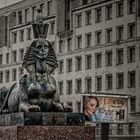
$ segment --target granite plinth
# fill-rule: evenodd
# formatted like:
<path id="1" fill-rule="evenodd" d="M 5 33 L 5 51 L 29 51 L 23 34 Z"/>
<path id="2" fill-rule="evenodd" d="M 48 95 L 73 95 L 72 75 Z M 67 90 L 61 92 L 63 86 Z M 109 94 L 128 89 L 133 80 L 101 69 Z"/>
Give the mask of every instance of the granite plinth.
<path id="1" fill-rule="evenodd" d="M 0 115 L 0 126 L 4 126 L 17 125 L 22 125 L 20 126 L 27 125 L 42 125 L 61 126 L 69 125 L 84 126 L 85 124 L 85 117 L 83 113 L 52 113 L 36 112 L 27 112 L 29 113 L 19 112 L 21 113 L 16 113 L 6 114 Z"/>
<path id="2" fill-rule="evenodd" d="M 95 129 L 94 127 L 76 126 L 1 126 L 0 129 L 0 140 L 95 140 Z"/>

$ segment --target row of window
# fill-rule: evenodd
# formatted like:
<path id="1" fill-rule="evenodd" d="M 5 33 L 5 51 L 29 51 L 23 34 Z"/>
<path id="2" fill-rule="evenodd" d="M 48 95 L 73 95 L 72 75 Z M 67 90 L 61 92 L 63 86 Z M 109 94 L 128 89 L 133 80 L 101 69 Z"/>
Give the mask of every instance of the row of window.
<path id="1" fill-rule="evenodd" d="M 11 53 L 11 62 L 13 63 L 17 62 L 17 50 L 13 50 Z M 23 60 L 24 56 L 24 49 L 19 49 L 19 62 L 21 62 Z M 4 59 L 5 60 L 7 61 L 4 63 L 9 64 L 10 62 L 10 54 L 8 53 L 6 53 L 5 58 L 7 59 Z M 0 54 L 0 65 L 3 65 L 3 55 L 4 54 Z"/>
<path id="2" fill-rule="evenodd" d="M 112 134 L 116 135 L 114 133 L 115 131 L 117 135 L 129 134 L 128 133 L 130 134 L 128 135 L 134 135 L 135 133 L 135 124 L 133 123 L 129 123 L 128 126 L 127 130 L 126 128 L 127 124 L 123 125 L 125 124 L 115 124 L 117 125 L 112 124 L 112 126 L 110 123 L 109 134 L 110 135 L 114 135 Z M 102 125 L 98 124 L 96 126 L 96 133 L 97 135 L 101 135 L 101 126 Z"/>
<path id="3" fill-rule="evenodd" d="M 95 68 L 99 68 L 103 66 L 102 61 L 105 60 L 105 66 L 113 66 L 113 54 L 112 50 L 109 50 L 105 52 L 105 58 L 102 58 L 102 52 L 95 53 L 95 57 L 94 61 L 95 59 Z M 129 46 L 127 49 L 127 62 L 130 63 L 135 62 L 136 60 L 136 50 L 135 46 Z M 122 48 L 118 48 L 120 49 L 116 49 L 116 57 L 115 62 L 116 60 L 116 65 L 120 65 L 124 63 L 124 56 L 125 58 L 124 49 Z M 85 63 L 85 69 L 92 69 L 93 65 L 92 64 L 93 57 L 92 59 L 92 54 L 87 54 L 89 55 L 85 55 L 85 60 L 84 65 Z M 75 59 L 75 71 L 81 71 L 82 69 L 82 67 L 83 63 L 82 65 L 83 59 L 82 61 L 82 56 L 76 56 Z M 73 60 L 72 58 L 68 58 L 67 60 L 66 58 L 66 72 L 72 72 L 73 70 Z M 59 74 L 64 73 L 64 60 L 59 60 L 58 63 L 58 72 Z"/>
<path id="4" fill-rule="evenodd" d="M 24 73 L 24 69 L 23 68 L 19 68 L 18 70 L 15 68 L 13 68 L 10 73 L 10 70 L 5 70 L 5 82 L 10 82 L 10 76 L 12 78 L 11 81 L 16 81 L 17 79 L 17 74 L 18 72 L 18 77 L 19 77 Z M 0 71 L 0 83 L 4 83 L 4 71 Z"/>
<path id="5" fill-rule="evenodd" d="M 127 84 L 128 88 L 135 88 L 136 86 L 136 71 L 134 70 L 132 71 L 128 71 L 127 78 Z M 125 83 L 124 76 L 124 72 L 123 72 L 116 73 L 116 76 L 114 78 L 116 78 L 116 89 L 123 89 L 124 87 L 124 81 Z M 105 77 L 105 82 L 104 80 L 105 86 L 105 90 L 112 90 L 114 85 L 113 81 L 114 81 L 113 79 L 113 74 L 106 74 Z M 100 76 L 95 76 L 95 90 L 98 91 L 102 91 L 103 81 L 102 75 L 98 75 Z M 82 78 L 80 78 L 75 80 L 75 93 L 82 93 L 82 86 L 83 88 L 82 82 Z M 85 91 L 90 91 L 94 90 L 91 88 L 93 87 L 92 82 L 93 84 L 92 79 L 92 77 L 86 77 L 85 80 Z M 66 88 L 67 94 L 72 94 L 73 92 L 73 81 L 71 80 L 67 80 L 66 83 Z M 58 81 L 58 90 L 60 95 L 62 95 L 64 91 L 63 81 Z"/>
<path id="6" fill-rule="evenodd" d="M 19 31 L 19 42 L 23 42 L 25 39 L 25 35 L 24 37 L 25 33 L 25 30 L 23 29 L 18 31 L 12 32 L 12 43 L 17 43 L 17 40 L 18 36 L 17 35 Z M 51 21 L 50 24 L 49 32 L 51 35 L 55 33 L 55 22 L 53 21 Z M 31 40 L 31 28 L 27 28 L 26 31 L 26 40 Z"/>
<path id="7" fill-rule="evenodd" d="M 37 13 L 37 9 L 40 8 L 43 16 L 50 16 L 52 13 L 52 1 L 48 1 L 47 3 L 42 3 L 38 6 L 33 6 L 32 9 L 28 8 L 24 10 L 20 11 L 17 12 L 17 15 L 15 11 L 13 14 L 13 15 L 16 19 L 16 14 L 18 19 L 18 24 L 21 24 L 25 22 L 25 23 L 35 19 L 35 17 Z M 47 5 L 47 9 L 46 7 Z M 32 20 L 31 18 L 32 16 Z"/>
<path id="8" fill-rule="evenodd" d="M 122 25 L 120 25 L 116 27 L 116 41 L 119 41 L 124 40 L 124 26 Z M 135 23 L 129 23 L 128 26 L 128 33 L 127 35 L 128 39 L 131 39 L 135 37 L 136 36 Z M 109 43 L 113 42 L 113 31 L 112 26 L 111 28 L 107 28 L 105 31 L 105 43 Z M 102 34 L 102 30 L 98 30 L 100 31 L 95 31 L 95 45 L 99 45 L 103 44 L 102 40 L 103 40 Z M 86 33 L 85 36 L 85 48 L 88 48 L 92 46 L 92 33 L 90 32 L 91 33 Z M 76 39 L 75 49 L 81 49 L 82 47 L 82 35 L 78 35 L 77 34 Z M 72 51 L 72 40 L 70 37 L 67 41 L 67 52 Z M 63 53 L 64 49 L 64 42 L 65 41 L 61 40 L 59 42 L 59 49 L 58 51 L 59 53 Z"/>
<path id="9" fill-rule="evenodd" d="M 125 9 L 124 1 L 121 0 L 121 1 L 115 3 L 116 5 L 116 17 L 120 17 L 124 15 L 124 7 Z M 108 20 L 112 19 L 113 17 L 114 9 L 113 5 L 114 6 L 113 4 L 108 4 L 110 5 L 106 5 L 105 8 L 105 19 Z M 102 21 L 102 17 L 103 17 L 102 15 L 103 11 L 102 7 L 99 7 L 95 9 L 95 23 L 98 23 Z M 128 8 L 128 14 L 132 14 L 135 13 L 136 7 L 135 0 L 128 0 L 128 4 L 127 5 L 129 6 L 125 6 Z M 89 12 L 89 10 L 85 12 L 85 25 L 91 25 L 92 23 L 92 14 L 91 9 Z M 76 27 L 81 27 L 82 25 L 82 13 L 78 14 L 76 16 Z"/>

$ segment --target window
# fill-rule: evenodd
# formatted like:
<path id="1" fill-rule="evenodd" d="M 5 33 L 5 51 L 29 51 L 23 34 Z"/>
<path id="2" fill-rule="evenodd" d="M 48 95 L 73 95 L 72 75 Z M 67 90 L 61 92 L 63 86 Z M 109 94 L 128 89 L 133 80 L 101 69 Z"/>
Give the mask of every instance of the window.
<path id="1" fill-rule="evenodd" d="M 72 72 L 72 59 L 71 58 L 66 60 L 67 64 L 67 72 Z"/>
<path id="2" fill-rule="evenodd" d="M 106 20 L 112 19 L 112 5 L 107 5 L 106 8 Z"/>
<path id="3" fill-rule="evenodd" d="M 47 14 L 49 17 L 52 13 L 52 1 L 49 1 L 47 4 Z"/>
<path id="4" fill-rule="evenodd" d="M 98 68 L 102 66 L 102 54 L 100 53 L 96 53 L 95 56 L 95 67 Z"/>
<path id="5" fill-rule="evenodd" d="M 29 14 L 29 8 L 27 9 L 25 9 L 25 22 L 28 22 L 30 18 L 30 14 L 29 16 L 30 12 Z"/>
<path id="6" fill-rule="evenodd" d="M 135 133 L 135 123 L 129 123 L 129 135 L 134 135 Z"/>
<path id="7" fill-rule="evenodd" d="M 16 62 L 17 60 L 17 51 L 15 50 L 13 51 L 12 52 L 12 62 Z"/>
<path id="8" fill-rule="evenodd" d="M 58 72 L 59 74 L 63 73 L 63 66 L 64 68 L 63 64 L 63 60 L 60 60 L 58 63 Z"/>
<path id="9" fill-rule="evenodd" d="M 80 93 L 82 90 L 82 79 L 76 79 L 75 83 L 76 81 L 76 93 Z"/>
<path id="10" fill-rule="evenodd" d="M 117 17 L 119 17 L 123 16 L 123 1 L 119 2 L 117 4 Z"/>
<path id="11" fill-rule="evenodd" d="M 136 98 L 130 98 L 130 112 L 135 112 L 136 110 Z"/>
<path id="12" fill-rule="evenodd" d="M 124 88 L 124 74 L 122 73 L 117 73 L 116 76 L 116 87 L 117 89 L 121 89 Z"/>
<path id="13" fill-rule="evenodd" d="M 87 33 L 89 34 L 86 34 L 86 45 L 87 49 L 89 47 L 91 47 L 91 42 L 92 36 L 91 38 L 91 33 Z"/>
<path id="14" fill-rule="evenodd" d="M 67 41 L 68 44 L 66 45 L 68 46 L 67 51 L 70 52 L 72 51 L 72 38 L 68 38 Z"/>
<path id="15" fill-rule="evenodd" d="M 22 61 L 24 57 L 24 49 L 20 49 L 19 52 L 19 60 Z"/>
<path id="16" fill-rule="evenodd" d="M 95 79 L 96 80 L 95 83 L 96 91 L 101 91 L 102 89 L 102 77 L 100 76 L 96 76 Z"/>
<path id="17" fill-rule="evenodd" d="M 135 46 L 130 46 L 132 47 L 128 47 L 128 63 L 135 62 Z"/>
<path id="18" fill-rule="evenodd" d="M 106 66 L 112 66 L 112 51 L 107 51 L 106 54 Z"/>
<path id="19" fill-rule="evenodd" d="M 72 80 L 67 80 L 67 94 L 72 94 Z"/>
<path id="20" fill-rule="evenodd" d="M 6 64 L 10 63 L 9 62 L 9 53 L 6 53 Z"/>
<path id="21" fill-rule="evenodd" d="M 82 60 L 81 56 L 78 56 L 74 59 L 76 60 L 75 69 L 76 71 L 80 71 L 82 68 Z"/>
<path id="22" fill-rule="evenodd" d="M 91 54 L 87 55 L 85 57 L 85 69 L 91 69 L 92 63 L 92 58 Z"/>
<path id="23" fill-rule="evenodd" d="M 123 133 L 123 124 L 117 124 L 117 133 L 118 135 L 122 135 Z"/>
<path id="24" fill-rule="evenodd" d="M 22 11 L 19 11 L 18 14 L 18 24 L 22 24 Z"/>
<path id="25" fill-rule="evenodd" d="M 3 57 L 2 53 L 1 55 L 0 53 L 0 65 L 2 65 Z"/>
<path id="26" fill-rule="evenodd" d="M 102 35 L 102 32 L 100 31 L 96 31 L 95 34 L 95 43 L 96 45 L 100 45 L 101 43 L 101 41 L 102 37 L 101 39 Z"/>
<path id="27" fill-rule="evenodd" d="M 123 26 L 121 25 L 122 26 L 118 26 L 117 29 L 117 41 L 123 40 Z"/>
<path id="28" fill-rule="evenodd" d="M 91 11 L 87 11 L 86 14 L 85 24 L 87 25 L 91 25 Z"/>
<path id="29" fill-rule="evenodd" d="M 82 36 L 80 35 L 81 36 L 77 36 L 76 39 L 76 49 L 78 49 L 82 48 Z"/>
<path id="30" fill-rule="evenodd" d="M 16 81 L 17 76 L 17 72 L 16 69 L 12 69 L 12 81 Z"/>
<path id="31" fill-rule="evenodd" d="M 24 69 L 23 68 L 19 68 L 19 77 L 24 73 Z"/>
<path id="32" fill-rule="evenodd" d="M 59 95 L 63 95 L 63 81 L 58 81 L 58 91 Z"/>
<path id="33" fill-rule="evenodd" d="M 128 74 L 128 87 L 130 88 L 134 88 L 136 85 L 136 76 L 135 71 L 129 71 Z"/>
<path id="34" fill-rule="evenodd" d="M 119 49 L 117 49 L 116 52 L 116 58 L 117 56 L 116 61 L 117 61 L 116 64 L 118 65 L 123 64 L 123 48 Z"/>
<path id="35" fill-rule="evenodd" d="M 22 42 L 24 41 L 24 30 L 20 30 L 22 31 L 19 31 L 19 41 Z"/>
<path id="36" fill-rule="evenodd" d="M 135 13 L 136 6 L 135 5 L 135 0 L 128 0 L 128 13 L 131 14 Z"/>
<path id="37" fill-rule="evenodd" d="M 82 14 L 77 14 L 76 17 L 76 27 L 81 27 L 82 25 Z"/>
<path id="38" fill-rule="evenodd" d="M 63 40 L 60 40 L 59 43 L 59 53 L 63 53 L 63 42 L 64 44 Z"/>
<path id="39" fill-rule="evenodd" d="M 108 28 L 107 30 L 106 28 L 106 43 L 108 43 L 112 42 L 112 28 Z"/>
<path id="40" fill-rule="evenodd" d="M 37 9 L 37 7 L 35 6 L 33 7 L 32 8 L 32 18 L 34 21 L 36 13 Z"/>
<path id="41" fill-rule="evenodd" d="M 17 32 L 13 32 L 12 35 L 12 42 L 15 43 L 17 42 Z"/>
<path id="42" fill-rule="evenodd" d="M 76 111 L 77 113 L 81 113 L 81 102 L 76 102 Z"/>
<path id="43" fill-rule="evenodd" d="M 3 83 L 3 71 L 0 71 L 0 83 Z"/>
<path id="44" fill-rule="evenodd" d="M 50 23 L 50 34 L 54 34 L 55 32 L 55 22 L 54 21 Z"/>
<path id="45" fill-rule="evenodd" d="M 45 6 L 43 2 L 41 5 L 40 3 L 40 7 L 42 15 L 45 16 Z"/>
<path id="46" fill-rule="evenodd" d="M 85 77 L 85 91 L 92 91 L 92 78 L 91 77 L 87 77 L 86 79 Z"/>
<path id="47" fill-rule="evenodd" d="M 102 12 L 101 8 L 97 8 L 96 10 L 95 8 L 95 22 L 97 23 L 102 21 Z"/>
<path id="48" fill-rule="evenodd" d="M 27 40 L 31 40 L 31 28 L 27 28 L 26 37 L 27 35 Z"/>
<path id="49" fill-rule="evenodd" d="M 9 82 L 10 80 L 10 72 L 11 71 L 7 70 L 5 72 L 5 82 Z"/>
<path id="50" fill-rule="evenodd" d="M 132 23 L 128 24 L 128 38 L 130 39 L 135 37 L 135 23 Z"/>
<path id="51" fill-rule="evenodd" d="M 112 74 L 107 74 L 106 77 L 106 90 L 112 90 L 113 86 L 113 78 Z"/>

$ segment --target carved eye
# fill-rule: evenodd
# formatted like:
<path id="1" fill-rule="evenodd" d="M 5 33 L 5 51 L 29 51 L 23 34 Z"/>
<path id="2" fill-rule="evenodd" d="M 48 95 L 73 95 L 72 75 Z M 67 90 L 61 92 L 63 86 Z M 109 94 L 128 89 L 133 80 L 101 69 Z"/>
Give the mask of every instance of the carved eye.
<path id="1" fill-rule="evenodd" d="M 41 50 L 39 49 L 42 49 L 42 45 L 38 45 L 37 48 L 37 49 Z"/>

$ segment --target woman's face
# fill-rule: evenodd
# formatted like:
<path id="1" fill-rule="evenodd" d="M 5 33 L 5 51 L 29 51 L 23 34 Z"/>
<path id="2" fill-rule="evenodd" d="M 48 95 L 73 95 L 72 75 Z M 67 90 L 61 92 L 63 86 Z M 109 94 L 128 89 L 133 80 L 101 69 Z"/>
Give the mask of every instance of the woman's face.
<path id="1" fill-rule="evenodd" d="M 85 110 L 85 114 L 89 116 L 90 116 L 97 111 L 96 110 L 97 103 L 96 99 L 92 98 L 92 100 L 91 98 L 87 104 L 86 103 Z"/>

